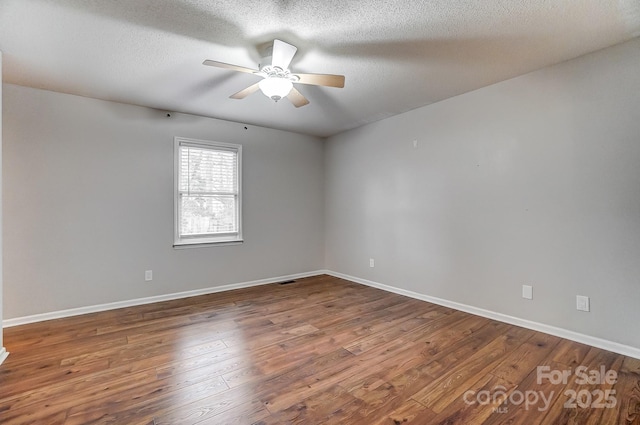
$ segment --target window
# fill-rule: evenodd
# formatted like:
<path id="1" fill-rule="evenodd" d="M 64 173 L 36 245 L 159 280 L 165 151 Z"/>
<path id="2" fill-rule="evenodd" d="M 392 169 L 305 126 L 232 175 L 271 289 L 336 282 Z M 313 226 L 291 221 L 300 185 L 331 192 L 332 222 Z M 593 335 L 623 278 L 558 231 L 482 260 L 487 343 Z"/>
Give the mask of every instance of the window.
<path id="1" fill-rule="evenodd" d="M 175 209 L 175 235 L 174 246 L 238 242 L 242 242 L 241 221 L 241 146 L 181 138 L 176 137 L 175 142 L 175 169 L 174 173 L 175 187 L 174 199 Z"/>

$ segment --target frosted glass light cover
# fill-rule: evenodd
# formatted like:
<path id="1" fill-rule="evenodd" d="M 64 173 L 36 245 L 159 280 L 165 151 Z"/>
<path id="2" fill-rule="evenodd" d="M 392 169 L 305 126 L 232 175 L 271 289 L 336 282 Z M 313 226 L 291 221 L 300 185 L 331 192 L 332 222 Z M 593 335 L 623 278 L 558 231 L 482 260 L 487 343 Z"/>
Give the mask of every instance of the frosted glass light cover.
<path id="1" fill-rule="evenodd" d="M 259 87 L 265 96 L 277 101 L 288 95 L 293 87 L 293 83 L 289 80 L 284 78 L 276 77 L 269 77 L 264 79 L 259 83 Z"/>

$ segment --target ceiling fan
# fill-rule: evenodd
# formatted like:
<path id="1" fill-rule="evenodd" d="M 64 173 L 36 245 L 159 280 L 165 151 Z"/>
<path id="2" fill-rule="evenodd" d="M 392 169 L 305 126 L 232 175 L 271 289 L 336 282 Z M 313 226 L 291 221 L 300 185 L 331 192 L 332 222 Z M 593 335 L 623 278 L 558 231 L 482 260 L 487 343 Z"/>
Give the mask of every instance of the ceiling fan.
<path id="1" fill-rule="evenodd" d="M 310 103 L 293 85 L 294 83 L 342 88 L 344 87 L 345 77 L 341 75 L 321 74 L 310 74 L 292 73 L 288 68 L 297 50 L 295 46 L 276 39 L 264 58 L 266 63 L 271 55 L 271 65 L 260 66 L 258 70 L 211 60 L 204 60 L 203 65 L 212 66 L 262 76 L 262 80 L 230 96 L 233 99 L 242 99 L 259 90 L 276 102 L 285 97 L 290 100 L 295 107 L 300 107 Z"/>

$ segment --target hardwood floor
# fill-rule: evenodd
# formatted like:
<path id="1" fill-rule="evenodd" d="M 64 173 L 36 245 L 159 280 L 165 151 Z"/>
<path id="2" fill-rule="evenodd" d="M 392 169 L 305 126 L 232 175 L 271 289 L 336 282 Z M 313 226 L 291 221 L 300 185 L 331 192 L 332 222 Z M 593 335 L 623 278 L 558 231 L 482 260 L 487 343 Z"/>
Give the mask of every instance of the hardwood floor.
<path id="1" fill-rule="evenodd" d="M 11 355 L 0 368 L 0 424 L 11 424 L 295 424 L 640 424 L 640 360 L 393 294 L 328 276 L 317 276 L 285 285 L 270 285 L 14 327 L 5 330 L 5 344 Z M 581 383 L 574 371 L 581 365 L 594 381 L 595 371 L 616 371 L 617 377 L 601 383 Z M 553 383 L 554 373 L 571 369 L 573 374 L 563 383 Z M 575 390 L 576 408 L 566 408 L 572 394 Z M 548 367 L 548 374 L 539 379 L 538 367 Z"/>

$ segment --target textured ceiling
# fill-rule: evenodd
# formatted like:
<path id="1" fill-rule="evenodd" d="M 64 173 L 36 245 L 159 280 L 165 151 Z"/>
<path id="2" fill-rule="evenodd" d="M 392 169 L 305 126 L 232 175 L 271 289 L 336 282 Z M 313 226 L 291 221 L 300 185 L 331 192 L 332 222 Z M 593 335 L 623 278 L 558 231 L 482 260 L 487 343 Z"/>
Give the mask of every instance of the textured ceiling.
<path id="1" fill-rule="evenodd" d="M 322 1 L 264 0 L 0 0 L 0 48 L 3 52 L 3 82 L 223 119 L 322 136 L 327 136 L 453 96 L 640 36 L 640 0 L 427 0 L 410 2 L 405 0 L 326 0 Z M 258 92 L 243 100 L 228 99 L 230 95 L 258 81 L 259 77 L 201 65 L 205 58 L 255 68 L 259 60 L 257 47 L 277 37 L 299 48 L 290 68 L 293 72 L 341 74 L 346 76 L 345 89 L 301 85 L 297 87 L 312 103 L 296 110 L 287 100 L 275 103 Z"/>

